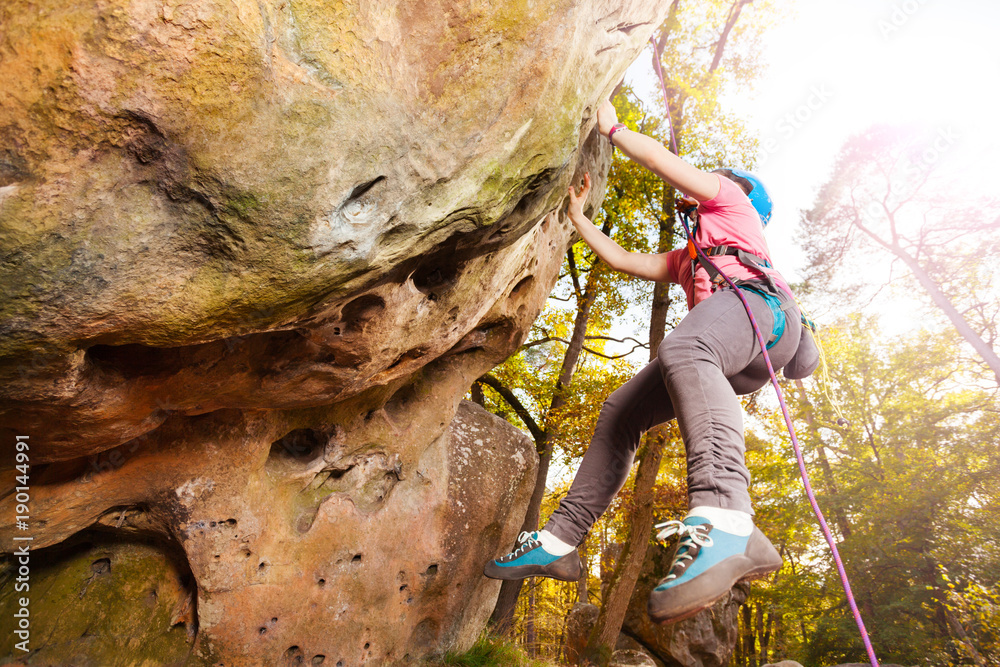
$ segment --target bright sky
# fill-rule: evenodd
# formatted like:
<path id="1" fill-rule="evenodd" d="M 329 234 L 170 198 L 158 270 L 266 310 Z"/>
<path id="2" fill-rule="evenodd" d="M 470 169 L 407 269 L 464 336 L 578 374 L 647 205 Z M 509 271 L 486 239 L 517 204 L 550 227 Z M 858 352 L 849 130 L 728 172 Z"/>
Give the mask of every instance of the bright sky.
<path id="1" fill-rule="evenodd" d="M 823 185 L 846 138 L 876 123 L 917 123 L 927 128 L 942 152 L 929 145 L 926 159 L 978 189 L 1000 195 L 1000 112 L 1000 1 L 983 0 L 785 0 L 793 13 L 767 35 L 764 59 L 768 67 L 749 96 L 729 96 L 725 106 L 743 116 L 760 137 L 761 151 L 756 172 L 767 185 L 777 205 L 766 235 L 778 268 L 795 281 L 802 266 L 801 252 L 794 242 L 800 211 L 811 207 L 818 188 Z M 650 69 L 648 49 L 635 62 L 626 75 L 643 97 L 661 94 Z"/>
<path id="2" fill-rule="evenodd" d="M 974 181 L 978 187 L 995 189 L 1000 177 L 1000 125 L 997 120 L 1000 103 L 1000 1 L 982 0 L 792 0 L 797 14 L 770 34 L 766 56 L 769 67 L 752 100 L 731 100 L 760 132 L 763 147 L 758 172 L 772 190 L 777 206 L 767 234 L 774 253 L 786 258 L 798 253 L 792 241 L 800 210 L 811 207 L 816 190 L 824 183 L 845 138 L 878 122 L 919 123 L 938 130 L 946 150 L 940 153 L 940 167 Z M 932 145 L 927 158 L 936 158 Z"/>

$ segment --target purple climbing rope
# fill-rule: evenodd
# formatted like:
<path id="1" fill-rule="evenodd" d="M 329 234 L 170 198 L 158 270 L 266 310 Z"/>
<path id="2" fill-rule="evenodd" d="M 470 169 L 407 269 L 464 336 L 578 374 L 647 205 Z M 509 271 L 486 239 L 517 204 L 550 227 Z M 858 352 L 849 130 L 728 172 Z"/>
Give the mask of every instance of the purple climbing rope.
<path id="1" fill-rule="evenodd" d="M 708 263 L 720 274 L 739 297 L 749 317 L 774 387 L 791 441 L 808 499 L 831 551 L 851 610 L 860 633 L 872 667 L 880 667 L 877 659 L 859 610 L 855 601 L 845 569 L 831 532 L 819 507 L 812 489 L 801 450 L 789 412 L 767 351 L 767 345 L 750 307 L 742 291 L 713 261 L 694 240 L 685 217 L 680 217 L 687 237 L 694 246 L 701 260 Z M 670 115 L 670 109 L 662 69 L 660 55 L 654 38 L 650 37 L 650 41 L 653 47 L 655 68 L 661 87 L 671 136 L 673 151 L 677 155 L 677 144 Z"/>

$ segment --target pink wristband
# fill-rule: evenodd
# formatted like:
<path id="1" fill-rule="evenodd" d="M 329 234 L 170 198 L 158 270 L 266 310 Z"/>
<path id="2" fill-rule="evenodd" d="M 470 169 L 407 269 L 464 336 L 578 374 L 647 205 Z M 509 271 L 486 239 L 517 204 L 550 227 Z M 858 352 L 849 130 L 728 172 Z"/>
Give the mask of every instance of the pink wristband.
<path id="1" fill-rule="evenodd" d="M 609 141 L 614 148 L 615 145 L 613 140 L 613 136 L 618 130 L 626 129 L 625 125 L 621 123 L 616 123 L 610 130 L 608 135 Z"/>

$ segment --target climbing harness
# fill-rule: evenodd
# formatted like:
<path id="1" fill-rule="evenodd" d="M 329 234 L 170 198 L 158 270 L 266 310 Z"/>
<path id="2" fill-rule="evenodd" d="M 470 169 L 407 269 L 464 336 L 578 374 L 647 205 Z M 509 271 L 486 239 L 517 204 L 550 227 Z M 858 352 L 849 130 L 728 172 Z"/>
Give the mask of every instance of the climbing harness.
<path id="1" fill-rule="evenodd" d="M 689 244 L 689 253 L 693 251 L 701 262 L 714 267 L 716 271 L 736 293 L 742 302 L 750 320 L 777 395 L 779 403 L 790 438 L 808 499 L 831 551 L 851 610 L 858 628 L 872 667 L 880 667 L 863 621 L 854 598 L 846 572 L 831 532 L 819 507 L 812 489 L 801 450 L 790 415 L 768 353 L 766 343 L 748 302 L 736 283 L 723 273 L 714 263 L 701 247 L 696 244 L 686 217 L 682 215 L 681 219 Z M 653 46 L 655 68 L 660 83 L 672 140 L 673 153 L 677 154 L 677 144 L 670 116 L 670 109 L 662 69 L 660 56 L 655 40 L 652 36 L 650 40 Z"/>
<path id="2" fill-rule="evenodd" d="M 693 239 L 698 234 L 698 225 L 696 221 L 691 227 L 691 233 L 688 238 L 687 246 L 691 264 L 692 281 L 696 281 L 696 271 L 699 266 L 707 272 L 712 285 L 713 292 L 725 284 L 726 278 L 707 257 L 718 256 L 735 256 L 743 265 L 760 273 L 761 277 L 754 279 L 741 279 L 732 281 L 740 288 L 753 291 L 762 297 L 772 313 L 772 329 L 766 348 L 770 349 L 780 338 L 786 327 L 786 312 L 795 308 L 796 304 L 792 296 L 778 287 L 773 278 L 765 269 L 772 269 L 772 265 L 768 260 L 742 249 L 733 246 L 721 245 L 701 249 L 707 258 L 703 260 Z M 682 211 L 681 215 L 690 220 L 688 211 Z"/>

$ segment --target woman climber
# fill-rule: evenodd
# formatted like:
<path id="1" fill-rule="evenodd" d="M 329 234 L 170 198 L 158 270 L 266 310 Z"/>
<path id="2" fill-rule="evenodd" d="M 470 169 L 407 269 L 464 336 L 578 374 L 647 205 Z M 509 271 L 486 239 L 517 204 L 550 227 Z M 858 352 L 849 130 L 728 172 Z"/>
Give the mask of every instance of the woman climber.
<path id="1" fill-rule="evenodd" d="M 540 575 L 574 582 L 583 572 L 576 548 L 627 479 L 642 433 L 675 417 L 686 449 L 689 511 L 683 521 L 667 521 L 657 538 L 679 535 L 669 572 L 652 591 L 647 608 L 653 621 L 667 624 L 693 615 L 721 598 L 737 581 L 756 578 L 780 569 L 783 560 L 770 542 L 753 524 L 741 407 L 737 396 L 755 391 L 769 382 L 769 374 L 749 318 L 737 294 L 686 248 L 658 254 L 630 253 L 602 233 L 582 212 L 591 185 L 588 173 L 579 192 L 570 185 L 568 216 L 583 239 L 611 268 L 646 280 L 679 283 L 686 293 L 689 312 L 662 342 L 653 361 L 605 400 L 592 439 L 569 491 L 541 531 L 522 534 L 514 551 L 485 565 L 485 576 L 500 579 L 518 579 Z M 681 208 L 696 209 L 693 239 L 742 290 L 762 331 L 771 333 L 768 351 L 774 370 L 784 367 L 786 378 L 807 377 L 818 365 L 818 352 L 807 329 L 799 325 L 801 316 L 789 286 L 771 266 L 763 231 L 771 212 L 771 201 L 763 185 L 752 174 L 732 168 L 706 172 L 693 167 L 652 138 L 629 130 L 619 123 L 613 106 L 607 100 L 598 111 L 598 130 L 629 157 L 683 193 Z"/>

